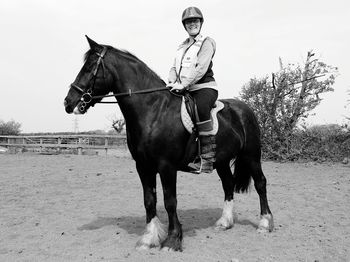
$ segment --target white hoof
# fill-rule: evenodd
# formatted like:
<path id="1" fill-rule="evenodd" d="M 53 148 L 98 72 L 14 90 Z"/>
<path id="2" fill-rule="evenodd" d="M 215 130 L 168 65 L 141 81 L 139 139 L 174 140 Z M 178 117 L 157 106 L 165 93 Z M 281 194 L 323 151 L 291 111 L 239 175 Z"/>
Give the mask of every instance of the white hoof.
<path id="1" fill-rule="evenodd" d="M 259 223 L 257 231 L 260 233 L 263 233 L 272 232 L 274 227 L 273 219 L 272 214 L 265 214 L 267 215 L 262 215 Z"/>
<path id="2" fill-rule="evenodd" d="M 221 218 L 215 223 L 215 228 L 225 230 L 230 228 L 233 227 L 234 223 L 233 206 L 233 200 L 229 201 L 225 201 Z"/>
<path id="3" fill-rule="evenodd" d="M 228 219 L 225 217 L 221 217 L 215 224 L 215 228 L 221 230 L 226 230 L 232 228 L 234 224 L 233 219 L 232 217 L 232 219 Z"/>
<path id="4" fill-rule="evenodd" d="M 151 222 L 147 224 L 146 229 L 140 240 L 137 242 L 136 247 L 139 250 L 147 250 L 153 247 L 157 247 L 161 245 L 161 244 L 165 239 L 167 235 L 165 228 L 165 227 L 158 218 L 159 217 L 154 217 L 151 221 Z"/>

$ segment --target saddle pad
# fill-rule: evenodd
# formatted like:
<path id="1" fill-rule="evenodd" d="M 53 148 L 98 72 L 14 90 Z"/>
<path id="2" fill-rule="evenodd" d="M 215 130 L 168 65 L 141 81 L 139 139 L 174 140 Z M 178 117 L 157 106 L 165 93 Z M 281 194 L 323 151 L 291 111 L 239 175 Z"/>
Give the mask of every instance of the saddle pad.
<path id="1" fill-rule="evenodd" d="M 194 125 L 189 114 L 188 113 L 185 103 L 184 98 L 182 99 L 181 110 L 181 119 L 184 126 L 189 133 L 192 133 Z M 219 127 L 217 116 L 217 113 L 224 108 L 224 104 L 220 101 L 216 101 L 215 106 L 211 111 L 211 117 L 213 120 L 213 131 L 209 132 L 208 131 L 208 135 L 216 135 L 217 132 Z"/>

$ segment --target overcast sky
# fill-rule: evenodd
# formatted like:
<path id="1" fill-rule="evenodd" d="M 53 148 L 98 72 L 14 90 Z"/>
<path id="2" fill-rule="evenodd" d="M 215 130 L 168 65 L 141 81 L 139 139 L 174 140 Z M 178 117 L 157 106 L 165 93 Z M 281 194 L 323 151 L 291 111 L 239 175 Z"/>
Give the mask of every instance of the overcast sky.
<path id="1" fill-rule="evenodd" d="M 100 129 L 109 130 L 112 118 L 120 118 L 121 114 L 116 104 L 98 104 L 84 115 L 78 117 L 66 114 L 63 105 L 63 100 L 67 93 L 69 85 L 75 78 L 83 64 L 83 55 L 88 49 L 85 33 L 99 43 L 130 51 L 142 60 L 166 81 L 178 44 L 188 36 L 181 23 L 181 13 L 187 6 L 197 6 L 202 10 L 205 20 L 202 33 L 211 36 L 217 42 L 217 50 L 214 60 L 214 73 L 219 86 L 219 98 L 229 98 L 238 96 L 241 87 L 253 77 L 263 77 L 279 70 L 278 58 L 281 57 L 284 62 L 301 63 L 305 60 L 307 52 L 312 49 L 321 60 L 330 65 L 339 67 L 339 75 L 334 86 L 335 92 L 322 96 L 324 99 L 309 122 L 319 124 L 344 122 L 344 115 L 350 115 L 350 108 L 345 108 L 350 84 L 350 1 L 346 0 L 263 0 L 222 1 L 218 0 L 192 1 L 136 0 L 68 0 L 0 0 L 0 31 L 1 35 L 0 48 L 1 52 L 0 65 L 0 120 L 7 121 L 14 120 L 21 123 L 23 132 L 54 132 L 74 130 L 74 119 L 77 118 L 80 131 Z"/>

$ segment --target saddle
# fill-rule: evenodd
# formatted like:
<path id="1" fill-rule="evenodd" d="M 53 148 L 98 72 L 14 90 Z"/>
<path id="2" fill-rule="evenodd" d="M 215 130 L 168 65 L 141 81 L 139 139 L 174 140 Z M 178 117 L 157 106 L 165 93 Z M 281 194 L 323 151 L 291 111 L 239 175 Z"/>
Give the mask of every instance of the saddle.
<path id="1" fill-rule="evenodd" d="M 191 95 L 190 96 L 189 92 L 185 92 L 183 95 L 183 99 L 181 107 L 181 119 L 184 126 L 187 131 L 191 134 L 194 133 L 198 138 L 198 132 L 196 123 L 200 121 L 198 115 L 197 107 L 195 101 Z M 216 101 L 215 105 L 211 111 L 211 118 L 213 122 L 213 130 L 207 135 L 216 135 L 219 126 L 217 117 L 217 113 L 224 108 L 224 104 L 220 101 Z"/>

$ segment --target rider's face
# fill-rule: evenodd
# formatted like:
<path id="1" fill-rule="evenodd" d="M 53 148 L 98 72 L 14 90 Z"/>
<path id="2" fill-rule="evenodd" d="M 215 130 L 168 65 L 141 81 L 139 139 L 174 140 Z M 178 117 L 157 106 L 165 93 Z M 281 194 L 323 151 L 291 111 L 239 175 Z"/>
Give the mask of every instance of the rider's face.
<path id="1" fill-rule="evenodd" d="M 187 19 L 185 22 L 185 26 L 186 30 L 190 36 L 195 36 L 199 34 L 201 27 L 201 22 L 199 18 L 193 18 L 191 19 Z"/>

